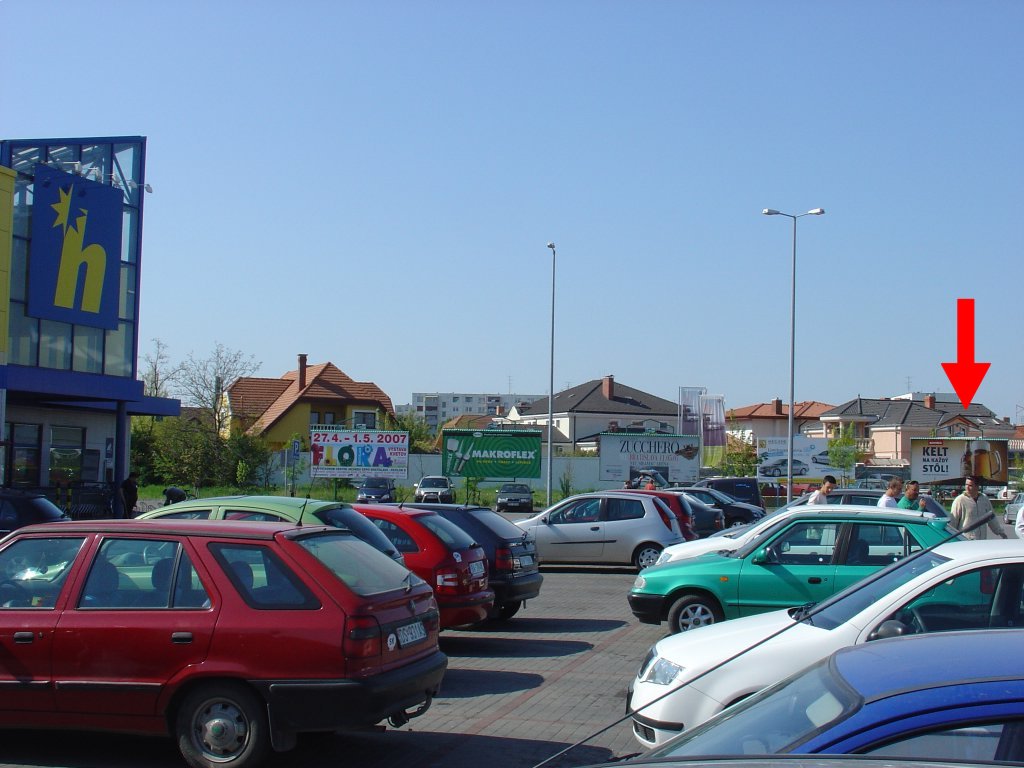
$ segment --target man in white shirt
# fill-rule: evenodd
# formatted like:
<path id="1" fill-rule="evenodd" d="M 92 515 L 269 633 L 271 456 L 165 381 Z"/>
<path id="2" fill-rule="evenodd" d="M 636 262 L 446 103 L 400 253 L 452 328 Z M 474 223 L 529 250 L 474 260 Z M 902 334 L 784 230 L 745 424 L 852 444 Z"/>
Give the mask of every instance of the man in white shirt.
<path id="1" fill-rule="evenodd" d="M 825 475 L 822 484 L 820 488 L 811 493 L 807 503 L 810 505 L 815 504 L 828 504 L 828 495 L 835 487 L 837 483 L 836 478 L 831 475 Z"/>
<path id="2" fill-rule="evenodd" d="M 989 530 L 994 534 L 1005 539 L 1006 535 L 993 513 L 993 508 L 990 501 L 981 491 L 981 478 L 973 476 L 966 479 L 964 492 L 955 498 L 952 505 L 950 515 L 950 522 L 952 526 L 962 530 L 989 515 L 987 525 L 976 528 L 969 533 L 965 534 L 966 538 L 983 540 L 987 538 Z"/>
<path id="3" fill-rule="evenodd" d="M 887 489 L 879 499 L 877 503 L 877 507 L 885 507 L 898 508 L 898 502 L 902 494 L 903 480 L 898 477 L 892 477 L 889 482 Z"/>

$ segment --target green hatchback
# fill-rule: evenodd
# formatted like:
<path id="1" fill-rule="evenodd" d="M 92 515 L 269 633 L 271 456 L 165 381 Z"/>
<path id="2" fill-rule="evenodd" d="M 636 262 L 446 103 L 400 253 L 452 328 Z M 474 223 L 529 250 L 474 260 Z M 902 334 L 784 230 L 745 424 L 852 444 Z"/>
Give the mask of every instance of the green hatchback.
<path id="1" fill-rule="evenodd" d="M 916 512 L 848 507 L 839 510 L 821 509 L 788 516 L 740 549 L 707 554 L 644 569 L 638 576 L 628 597 L 631 610 L 641 622 L 657 624 L 667 620 L 672 634 L 729 619 L 820 601 L 867 575 L 914 552 L 948 539 L 962 538 L 956 530 L 947 526 L 947 520 Z"/>

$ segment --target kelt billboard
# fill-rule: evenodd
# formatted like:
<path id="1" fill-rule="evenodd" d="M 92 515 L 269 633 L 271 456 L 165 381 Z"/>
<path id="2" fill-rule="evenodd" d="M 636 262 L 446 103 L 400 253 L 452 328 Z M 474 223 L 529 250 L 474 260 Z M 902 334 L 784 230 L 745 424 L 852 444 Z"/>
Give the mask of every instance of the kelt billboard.
<path id="1" fill-rule="evenodd" d="M 984 485 L 1006 484 L 1008 477 L 1008 439 L 976 438 L 911 438 L 911 477 L 923 483 L 956 482 L 973 475 L 980 477 Z"/>

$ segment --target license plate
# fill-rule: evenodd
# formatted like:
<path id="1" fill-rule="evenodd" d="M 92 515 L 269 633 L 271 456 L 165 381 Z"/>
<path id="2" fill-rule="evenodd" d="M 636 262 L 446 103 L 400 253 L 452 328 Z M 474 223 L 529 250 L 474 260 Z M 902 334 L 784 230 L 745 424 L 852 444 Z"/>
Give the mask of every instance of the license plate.
<path id="1" fill-rule="evenodd" d="M 534 561 L 532 555 L 524 555 L 516 559 L 516 561 L 520 567 L 527 567 L 533 565 Z"/>
<path id="2" fill-rule="evenodd" d="M 470 563 L 470 572 L 471 576 L 476 577 L 483 575 L 485 571 L 485 566 L 483 561 L 474 561 Z"/>
<path id="3" fill-rule="evenodd" d="M 400 646 L 404 647 L 426 639 L 427 635 L 423 623 L 418 621 L 414 623 L 398 627 L 396 631 Z"/>

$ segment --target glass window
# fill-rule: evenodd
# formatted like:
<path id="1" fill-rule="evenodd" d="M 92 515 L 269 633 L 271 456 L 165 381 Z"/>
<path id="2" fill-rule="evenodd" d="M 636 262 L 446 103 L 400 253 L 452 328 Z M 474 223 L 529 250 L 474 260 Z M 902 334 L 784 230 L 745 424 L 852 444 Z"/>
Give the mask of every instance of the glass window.
<path id="1" fill-rule="evenodd" d="M 326 412 L 323 414 L 324 422 L 322 423 L 330 425 L 335 423 L 335 414 L 332 412 Z"/>
<path id="2" fill-rule="evenodd" d="M 310 411 L 310 415 L 309 422 L 311 425 L 315 425 L 319 423 L 319 412 L 315 411 Z"/>
<path id="3" fill-rule="evenodd" d="M 794 524 L 768 545 L 770 561 L 788 565 L 814 565 L 831 562 L 835 545 L 838 523 L 824 523 L 815 521 Z"/>
<path id="4" fill-rule="evenodd" d="M 590 523 L 599 521 L 601 500 L 597 498 L 591 498 L 568 504 L 553 511 L 548 518 L 549 522 L 553 524 L 584 523 Z"/>
<path id="5" fill-rule="evenodd" d="M 351 534 L 335 534 L 331 533 L 304 537 L 298 540 L 299 544 L 328 568 L 331 572 L 356 593 L 364 596 L 397 589 L 413 583 L 422 583 L 420 579 L 412 574 L 402 565 L 378 552 Z"/>
<path id="6" fill-rule="evenodd" d="M 354 425 L 363 425 L 362 428 L 371 429 L 376 429 L 376 413 L 372 411 L 354 411 L 352 421 Z"/>
<path id="7" fill-rule="evenodd" d="M 645 513 L 643 502 L 638 499 L 631 499 L 609 498 L 606 503 L 606 513 L 608 521 L 618 521 L 636 519 L 640 519 L 644 517 Z"/>
<path id="8" fill-rule="evenodd" d="M 103 329 L 79 325 L 74 325 L 73 358 L 73 370 L 81 372 L 96 373 L 102 373 Z"/>
<path id="9" fill-rule="evenodd" d="M 208 596 L 187 554 L 177 541 L 158 539 L 107 539 L 102 545 L 89 571 L 79 602 L 79 607 L 86 609 L 134 609 L 203 608 L 209 605 Z"/>
<path id="10" fill-rule="evenodd" d="M 10 363 L 29 366 L 38 366 L 39 320 L 25 316 L 25 305 L 18 302 L 10 302 L 10 333 L 9 337 Z"/>
<path id="11" fill-rule="evenodd" d="M 0 608 L 52 608 L 84 540 L 80 537 L 23 538 L 0 552 Z"/>
<path id="12" fill-rule="evenodd" d="M 10 296 L 12 300 L 23 302 L 27 300 L 27 263 L 28 241 L 22 238 L 15 237 L 12 242 L 13 246 L 11 267 Z"/>
<path id="13" fill-rule="evenodd" d="M 455 524 L 437 514 L 416 516 L 415 521 L 426 528 L 451 549 L 466 549 L 475 546 L 473 538 Z"/>
<path id="14" fill-rule="evenodd" d="M 851 565 L 865 565 L 875 567 L 888 565 L 921 548 L 905 526 L 894 524 L 872 524 L 861 523 L 852 525 L 850 541 L 847 549 L 846 564 Z"/>
<path id="15" fill-rule="evenodd" d="M 120 319 L 134 320 L 135 316 L 136 288 L 136 266 L 129 264 L 122 264 L 120 272 L 119 315 Z"/>
<path id="16" fill-rule="evenodd" d="M 41 147 L 21 147 L 13 150 L 11 168 L 20 173 L 32 173 L 34 164 L 41 162 L 42 152 Z"/>
<path id="17" fill-rule="evenodd" d="M 1000 760 L 998 749 L 1003 732 L 1013 730 L 1019 744 L 1021 723 L 988 722 L 968 726 L 958 725 L 916 734 L 907 738 L 864 751 L 862 754 L 922 760 L 963 761 L 967 763 Z"/>
<path id="18" fill-rule="evenodd" d="M 131 207 L 125 206 L 123 211 L 122 220 L 122 244 L 121 261 L 133 264 L 137 261 L 137 229 L 138 211 Z M 122 187 L 124 189 L 128 181 L 125 181 Z"/>
<path id="19" fill-rule="evenodd" d="M 84 176 L 104 184 L 108 183 L 111 171 L 111 146 L 107 144 L 100 144 L 96 145 L 83 145 L 81 149 L 81 169 Z"/>
<path id="20" fill-rule="evenodd" d="M 214 544 L 211 548 L 235 588 L 249 606 L 257 609 L 276 610 L 312 610 L 321 608 L 320 603 L 300 579 L 269 547 L 259 546 Z"/>
<path id="21" fill-rule="evenodd" d="M 42 319 L 40 323 L 39 358 L 39 365 L 43 367 L 69 371 L 71 364 L 72 340 L 71 332 L 73 327 L 69 324 L 64 322 Z"/>
<path id="22" fill-rule="evenodd" d="M 419 550 L 412 536 L 396 524 L 390 521 L 376 518 L 371 518 L 372 522 L 381 530 L 394 545 L 398 551 L 404 554 L 418 552 Z"/>
<path id="23" fill-rule="evenodd" d="M 132 364 L 134 359 L 133 350 L 133 337 L 135 325 L 129 322 L 120 322 L 117 329 L 106 331 L 106 342 L 104 358 L 104 373 L 108 375 L 129 377 L 133 375 Z"/>

